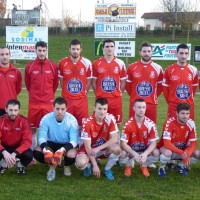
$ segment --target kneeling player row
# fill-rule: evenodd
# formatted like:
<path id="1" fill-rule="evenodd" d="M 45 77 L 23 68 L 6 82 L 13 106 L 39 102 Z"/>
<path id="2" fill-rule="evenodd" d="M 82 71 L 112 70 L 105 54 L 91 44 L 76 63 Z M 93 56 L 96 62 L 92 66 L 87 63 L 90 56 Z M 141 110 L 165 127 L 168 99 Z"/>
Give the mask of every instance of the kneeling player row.
<path id="1" fill-rule="evenodd" d="M 167 119 L 164 125 L 162 137 L 159 143 L 157 144 L 158 137 L 157 130 L 155 123 L 145 116 L 146 104 L 143 99 L 137 99 L 134 104 L 133 108 L 135 112 L 133 116 L 125 123 L 122 133 L 121 140 L 121 145 L 118 144 L 118 129 L 114 117 L 107 113 L 108 107 L 108 101 L 104 98 L 100 98 L 96 100 L 93 114 L 84 121 L 81 133 L 81 138 L 83 142 L 78 152 L 77 146 L 78 146 L 79 127 L 76 118 L 67 112 L 67 104 L 64 98 L 59 97 L 54 100 L 54 112 L 48 114 L 43 117 L 40 123 L 38 138 L 38 145 L 33 152 L 29 149 L 31 145 L 31 132 L 28 126 L 28 122 L 23 116 L 19 115 L 20 103 L 16 100 L 9 100 L 6 107 L 7 114 L 0 118 L 0 173 L 3 174 L 7 169 L 12 167 L 16 164 L 18 168 L 18 174 L 22 175 L 25 174 L 25 168 L 32 159 L 33 155 L 39 162 L 50 164 L 50 168 L 47 174 L 47 178 L 50 182 L 55 179 L 55 173 L 56 166 L 60 165 L 64 155 L 64 175 L 69 176 L 71 175 L 70 165 L 75 163 L 78 168 L 84 170 L 84 176 L 89 176 L 93 173 L 94 176 L 99 177 L 101 173 L 98 165 L 97 158 L 108 158 L 104 172 L 108 180 L 114 179 L 111 169 L 118 160 L 125 165 L 125 175 L 130 176 L 135 161 L 140 164 L 140 168 L 144 176 L 149 177 L 148 166 L 160 160 L 160 165 L 158 175 L 162 177 L 166 176 L 165 168 L 165 164 L 171 160 L 179 160 L 177 164 L 177 168 L 182 175 L 187 175 L 185 169 L 190 163 L 195 162 L 200 158 L 200 151 L 196 149 L 196 128 L 193 120 L 189 119 L 190 111 L 190 105 L 186 103 L 181 103 L 177 105 L 177 117 Z"/>

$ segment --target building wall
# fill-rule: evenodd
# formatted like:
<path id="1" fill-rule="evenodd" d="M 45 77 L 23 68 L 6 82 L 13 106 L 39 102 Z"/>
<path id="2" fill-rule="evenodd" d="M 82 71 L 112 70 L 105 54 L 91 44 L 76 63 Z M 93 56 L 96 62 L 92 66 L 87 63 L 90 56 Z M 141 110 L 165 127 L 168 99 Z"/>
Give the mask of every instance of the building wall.
<path id="1" fill-rule="evenodd" d="M 144 19 L 144 25 L 145 29 L 153 30 L 158 27 L 161 28 L 163 28 L 163 25 L 161 21 L 157 19 Z"/>

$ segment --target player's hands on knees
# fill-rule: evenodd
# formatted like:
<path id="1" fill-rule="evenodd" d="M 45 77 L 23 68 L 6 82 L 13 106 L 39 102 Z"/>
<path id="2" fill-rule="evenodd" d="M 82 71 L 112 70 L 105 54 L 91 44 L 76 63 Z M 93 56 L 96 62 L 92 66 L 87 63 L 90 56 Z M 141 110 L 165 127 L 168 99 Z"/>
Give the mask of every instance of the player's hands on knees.
<path id="1" fill-rule="evenodd" d="M 141 161 L 141 156 L 137 153 L 135 153 L 134 156 L 135 161 L 138 163 L 142 162 Z"/>
<path id="2" fill-rule="evenodd" d="M 99 168 L 98 165 L 93 165 L 93 175 L 97 177 L 98 178 L 100 178 L 100 173 L 101 173 Z"/>
<path id="3" fill-rule="evenodd" d="M 44 162 L 48 164 L 52 164 L 52 162 L 54 158 L 53 157 L 54 155 L 50 148 L 47 147 L 43 149 L 44 157 Z"/>
<path id="4" fill-rule="evenodd" d="M 12 168 L 16 162 L 16 157 L 13 155 L 15 154 L 11 154 L 5 150 L 2 152 L 2 153 L 6 161 L 7 165 L 8 168 Z"/>
<path id="5" fill-rule="evenodd" d="M 190 158 L 188 157 L 184 159 L 183 158 L 184 164 L 184 165 L 186 168 L 189 167 L 190 163 Z"/>
<path id="6" fill-rule="evenodd" d="M 52 160 L 52 164 L 55 165 L 60 165 L 61 163 L 62 158 L 65 151 L 65 149 L 64 148 L 60 148 L 60 149 L 56 151 L 54 155 L 54 159 Z"/>
<path id="7" fill-rule="evenodd" d="M 96 156 L 96 154 L 101 150 L 97 147 L 93 149 L 91 149 L 91 154 L 90 152 L 91 156 Z"/>
<path id="8" fill-rule="evenodd" d="M 140 156 L 140 164 L 141 164 L 145 163 L 147 159 L 147 155 L 144 153 L 143 152 Z"/>

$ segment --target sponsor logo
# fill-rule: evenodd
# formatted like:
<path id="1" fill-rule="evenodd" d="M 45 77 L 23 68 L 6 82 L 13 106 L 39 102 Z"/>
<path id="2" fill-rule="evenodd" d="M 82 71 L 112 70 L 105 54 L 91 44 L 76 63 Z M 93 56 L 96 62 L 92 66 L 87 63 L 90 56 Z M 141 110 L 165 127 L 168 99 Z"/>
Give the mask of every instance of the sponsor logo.
<path id="1" fill-rule="evenodd" d="M 64 74 L 70 74 L 71 72 L 71 70 L 70 69 L 66 69 L 64 72 Z"/>
<path id="2" fill-rule="evenodd" d="M 186 145 L 186 143 L 182 142 L 178 142 L 173 144 L 179 149 L 183 149 Z"/>
<path id="3" fill-rule="evenodd" d="M 77 94 L 81 92 L 83 88 L 83 86 L 82 82 L 78 79 L 74 78 L 75 79 L 71 79 L 68 83 L 67 85 L 67 89 L 70 93 L 74 94 Z"/>
<path id="4" fill-rule="evenodd" d="M 99 68 L 98 71 L 98 73 L 104 73 L 106 70 L 103 68 Z"/>
<path id="5" fill-rule="evenodd" d="M 9 77 L 14 78 L 16 76 L 12 75 L 9 75 Z"/>
<path id="6" fill-rule="evenodd" d="M 106 92 L 111 93 L 109 92 L 114 92 L 116 89 L 116 82 L 114 78 L 110 77 L 105 77 L 102 81 L 101 86 L 103 91 Z"/>
<path id="7" fill-rule="evenodd" d="M 139 72 L 138 72 L 134 72 L 133 77 L 137 78 L 142 76 L 141 75 Z"/>
<path id="8" fill-rule="evenodd" d="M 97 147 L 102 145 L 107 142 L 106 141 L 104 138 L 98 138 L 100 139 L 96 140 L 92 146 L 93 147 Z"/>
<path id="9" fill-rule="evenodd" d="M 141 151 L 146 149 L 147 147 L 148 146 L 144 143 L 140 142 L 136 142 L 132 144 L 131 147 L 133 150 L 137 151 Z"/>
<path id="10" fill-rule="evenodd" d="M 51 73 L 51 71 L 45 71 L 45 73 Z"/>
<path id="11" fill-rule="evenodd" d="M 93 132 L 92 135 L 93 137 L 97 137 L 98 136 L 98 132 Z"/>
<path id="12" fill-rule="evenodd" d="M 81 135 L 81 137 L 88 138 L 88 133 L 86 132 L 82 132 Z"/>
<path id="13" fill-rule="evenodd" d="M 175 75 L 172 75 L 171 79 L 172 81 L 176 81 L 176 80 L 180 79 L 180 77 Z"/>
<path id="14" fill-rule="evenodd" d="M 182 84 L 178 86 L 177 86 L 176 90 L 176 94 L 177 98 L 179 98 L 181 100 L 185 100 L 189 98 L 190 96 L 190 89 L 188 85 L 186 84 Z"/>
<path id="15" fill-rule="evenodd" d="M 137 94 L 142 97 L 149 97 L 151 94 L 153 90 L 153 88 L 151 84 L 149 82 L 145 81 L 140 83 L 139 83 L 136 88 Z"/>
<path id="16" fill-rule="evenodd" d="M 38 74 L 40 72 L 38 71 L 33 71 L 33 74 Z"/>

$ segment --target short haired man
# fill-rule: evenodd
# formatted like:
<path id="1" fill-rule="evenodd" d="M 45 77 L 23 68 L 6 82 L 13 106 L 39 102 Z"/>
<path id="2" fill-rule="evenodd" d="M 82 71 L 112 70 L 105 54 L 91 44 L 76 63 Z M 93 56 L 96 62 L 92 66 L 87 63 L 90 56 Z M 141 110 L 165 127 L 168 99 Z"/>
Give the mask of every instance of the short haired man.
<path id="1" fill-rule="evenodd" d="M 20 103 L 18 100 L 12 99 L 7 102 L 6 107 L 6 114 L 0 117 L 0 174 L 3 174 L 7 169 L 12 168 L 16 163 L 17 167 L 17 174 L 20 175 L 24 175 L 25 173 L 25 166 L 27 166 L 31 161 L 33 157 L 33 153 L 30 149 L 32 141 L 31 140 L 31 132 L 28 121 L 25 117 L 19 114 L 20 110 Z"/>
<path id="2" fill-rule="evenodd" d="M 112 115 L 107 113 L 108 109 L 108 101 L 104 98 L 98 98 L 95 103 L 94 112 L 91 116 L 84 121 L 81 134 L 81 139 L 85 142 L 81 147 L 79 152 L 76 158 L 76 166 L 80 169 L 84 169 L 84 176 L 91 176 L 91 164 L 92 166 L 93 175 L 99 178 L 101 174 L 99 167 L 96 160 L 98 158 L 108 158 L 107 164 L 106 164 L 104 172 L 108 180 L 113 180 L 114 178 L 113 174 L 111 170 L 112 166 L 116 163 L 119 157 L 121 150 L 117 143 L 118 139 L 118 130 L 117 125 L 115 119 Z"/>
<path id="3" fill-rule="evenodd" d="M 150 175 L 147 166 L 148 166 L 158 161 L 159 157 L 159 150 L 155 147 L 157 146 L 157 142 L 156 142 L 159 138 L 157 134 L 157 128 L 154 122 L 147 117 L 145 115 L 146 108 L 146 104 L 145 100 L 141 99 L 136 99 L 134 103 L 133 109 L 135 114 L 125 123 L 122 133 L 121 140 L 121 144 L 122 152 L 120 157 L 120 161 L 121 163 L 125 163 L 125 175 L 129 177 L 132 173 L 132 169 L 134 166 L 134 161 L 135 161 L 140 164 L 140 168 L 144 176 L 147 177 Z"/>
<path id="4" fill-rule="evenodd" d="M 6 112 L 5 110 L 7 101 L 11 99 L 17 99 L 17 97 L 21 91 L 22 89 L 22 76 L 20 70 L 16 68 L 10 63 L 10 59 L 11 55 L 10 54 L 10 50 L 6 47 L 0 47 L 0 89 L 1 93 L 0 104 L 0 116 L 6 114 Z"/>
<path id="5" fill-rule="evenodd" d="M 115 48 L 115 42 L 112 40 L 108 39 L 108 40 L 103 41 L 103 47 L 104 55 L 103 57 L 96 60 L 93 64 L 93 77 L 92 84 L 96 97 L 96 99 L 102 97 L 106 98 L 108 101 L 108 113 L 113 114 L 116 120 L 117 124 L 120 124 L 122 121 L 122 92 L 123 94 L 125 88 L 126 74 L 126 68 L 124 62 L 114 56 Z"/>
<path id="6" fill-rule="evenodd" d="M 47 55 L 47 43 L 43 41 L 38 41 L 35 46 L 37 58 L 31 62 L 26 65 L 25 72 L 25 84 L 28 91 L 29 96 L 28 117 L 29 120 L 31 125 L 33 136 L 33 142 L 32 148 L 33 150 L 36 146 L 36 132 L 38 127 L 39 129 L 39 124 L 42 117 L 48 113 L 53 111 L 53 108 L 54 94 L 56 91 L 58 84 L 58 72 L 57 65 L 46 57 Z"/>
<path id="7" fill-rule="evenodd" d="M 196 130 L 195 124 L 193 120 L 189 119 L 191 107 L 188 103 L 179 103 L 177 106 L 177 115 L 176 117 L 168 118 L 164 124 L 163 133 L 162 137 L 158 145 L 160 148 L 160 166 L 158 172 L 158 176 L 163 177 L 167 176 L 166 175 L 165 168 L 165 164 L 169 162 L 170 162 L 171 159 L 176 160 L 180 160 L 177 165 L 177 168 L 182 175 L 188 175 L 184 167 L 188 167 L 190 163 L 191 163 L 197 159 L 200 159 L 200 151 L 196 149 L 197 145 Z"/>
<path id="8" fill-rule="evenodd" d="M 91 85 L 92 75 L 92 71 L 91 62 L 87 59 L 82 56 L 81 57 L 82 48 L 82 44 L 80 40 L 76 39 L 75 39 L 70 42 L 69 48 L 70 56 L 62 59 L 59 63 L 58 68 L 59 66 L 59 74 L 61 83 L 62 91 L 62 97 L 65 98 L 68 104 L 68 112 L 75 116 L 78 122 L 79 126 L 82 126 L 82 120 L 88 117 L 88 101 L 87 94 L 89 90 Z"/>
<path id="9" fill-rule="evenodd" d="M 66 113 L 67 107 L 67 103 L 65 99 L 61 97 L 57 97 L 54 102 L 54 111 L 48 114 L 43 117 L 40 123 L 39 133 L 38 138 L 39 146 L 36 147 L 34 151 L 34 156 L 38 161 L 42 163 L 46 163 L 50 165 L 50 169 L 47 173 L 47 180 L 52 182 L 55 178 L 56 172 L 55 173 L 56 166 L 61 164 L 62 156 L 64 155 L 64 176 L 70 176 L 71 172 L 70 165 L 74 164 L 77 152 L 76 147 L 77 146 L 79 129 L 77 121 L 74 116 L 67 112 Z"/>
<path id="10" fill-rule="evenodd" d="M 133 104 L 136 99 L 144 99 L 146 103 L 147 106 L 145 115 L 149 118 L 156 123 L 157 117 L 157 112 L 158 96 L 161 94 L 162 90 L 163 71 L 160 65 L 157 64 L 151 60 L 152 55 L 153 51 L 152 46 L 149 42 L 145 42 L 141 45 L 139 54 L 140 52 L 141 59 L 138 61 L 130 65 L 127 70 L 126 89 L 127 92 L 130 96 L 130 100 L 129 117 L 135 116 L 134 115 Z"/>
<path id="11" fill-rule="evenodd" d="M 168 105 L 168 118 L 171 117 L 175 117 L 176 115 L 176 108 L 177 104 L 183 102 L 188 103 L 191 105 L 190 118 L 194 120 L 194 96 L 196 92 L 196 89 L 198 85 L 198 73 L 197 68 L 191 65 L 187 62 L 187 59 L 189 55 L 189 47 L 185 44 L 181 44 L 177 46 L 177 53 L 176 51 L 177 58 L 177 62 L 170 66 L 166 68 L 164 75 L 163 82 L 163 93 L 165 98 Z"/>

